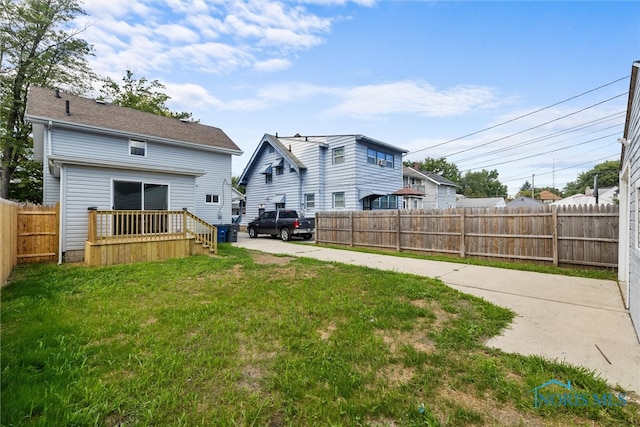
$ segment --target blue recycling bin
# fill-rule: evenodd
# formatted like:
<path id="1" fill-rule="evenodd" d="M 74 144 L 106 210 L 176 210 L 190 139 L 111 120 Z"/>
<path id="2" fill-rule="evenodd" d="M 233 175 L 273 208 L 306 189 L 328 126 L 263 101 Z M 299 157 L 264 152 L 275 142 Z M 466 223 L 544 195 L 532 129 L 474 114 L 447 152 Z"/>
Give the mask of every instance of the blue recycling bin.
<path id="1" fill-rule="evenodd" d="M 218 243 L 225 243 L 226 241 L 226 237 L 228 230 L 228 226 L 224 225 L 217 225 L 218 233 Z"/>

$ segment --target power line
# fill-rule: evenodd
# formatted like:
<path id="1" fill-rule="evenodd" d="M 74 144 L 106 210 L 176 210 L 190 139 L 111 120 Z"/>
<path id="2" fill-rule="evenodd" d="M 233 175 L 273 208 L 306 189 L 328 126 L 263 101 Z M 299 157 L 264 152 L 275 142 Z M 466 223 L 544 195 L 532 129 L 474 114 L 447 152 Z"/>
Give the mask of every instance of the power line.
<path id="1" fill-rule="evenodd" d="M 572 100 L 606 87 L 616 83 L 620 81 L 628 79 L 630 75 L 618 79 L 582 93 L 547 106 L 497 124 L 471 133 L 440 143 L 414 151 L 407 154 L 412 154 L 434 148 L 472 136 L 504 125 L 532 115 Z"/>
<path id="2" fill-rule="evenodd" d="M 593 142 L 612 137 L 618 135 L 618 133 L 612 134 L 582 142 L 568 146 L 552 150 L 545 152 L 509 160 L 482 166 L 473 169 L 478 169 L 481 167 L 485 168 L 500 165 L 517 161 L 524 160 L 545 155 L 552 153 L 587 144 Z"/>
<path id="3" fill-rule="evenodd" d="M 610 155 L 597 159 L 589 161 L 584 163 L 572 165 L 564 168 L 559 169 L 555 169 L 556 173 L 560 171 L 571 169 L 590 164 L 604 160 L 610 159 L 614 157 L 619 157 L 619 153 L 614 155 Z M 517 180 L 528 179 L 530 175 L 524 175 L 524 176 L 502 180 L 500 181 L 501 183 L 517 181 Z M 547 175 L 554 172 L 544 172 L 542 173 L 536 174 L 536 176 Z"/>
<path id="4" fill-rule="evenodd" d="M 456 161 L 459 164 L 467 161 L 489 156 L 495 154 L 500 153 L 549 139 L 562 135 L 586 129 L 590 127 L 599 125 L 618 118 L 624 116 L 625 112 L 616 113 L 591 121 L 587 122 L 559 131 L 544 135 L 515 144 L 497 149 L 487 152 L 470 156 Z M 588 133 L 585 135 L 593 134 L 605 130 L 620 126 L 622 124 L 618 124 L 600 129 Z M 554 145 L 568 140 L 562 140 L 548 145 Z"/>
<path id="5" fill-rule="evenodd" d="M 614 96 L 605 100 L 573 112 L 557 118 L 532 127 L 526 129 L 491 141 L 450 154 L 447 156 L 452 156 L 475 149 L 495 143 L 521 134 L 541 127 L 555 122 L 574 115 L 578 114 L 582 112 L 618 98 L 624 96 L 629 93 L 627 92 Z"/>

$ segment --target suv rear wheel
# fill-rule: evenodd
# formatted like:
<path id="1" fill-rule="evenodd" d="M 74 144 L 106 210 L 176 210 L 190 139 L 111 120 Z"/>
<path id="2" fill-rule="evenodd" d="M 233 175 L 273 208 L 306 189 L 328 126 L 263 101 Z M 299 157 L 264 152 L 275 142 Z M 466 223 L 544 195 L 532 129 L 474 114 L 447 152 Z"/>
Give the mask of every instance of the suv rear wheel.
<path id="1" fill-rule="evenodd" d="M 249 237 L 252 238 L 256 238 L 257 236 L 257 232 L 256 234 L 255 228 L 251 227 L 248 230 Z"/>

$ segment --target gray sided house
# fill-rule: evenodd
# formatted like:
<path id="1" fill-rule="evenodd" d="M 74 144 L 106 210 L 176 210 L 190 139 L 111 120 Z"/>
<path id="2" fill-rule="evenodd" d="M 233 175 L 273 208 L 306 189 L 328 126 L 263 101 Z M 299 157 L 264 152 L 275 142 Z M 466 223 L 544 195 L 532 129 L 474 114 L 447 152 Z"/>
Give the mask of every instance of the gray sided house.
<path id="1" fill-rule="evenodd" d="M 618 279 L 621 285 L 626 306 L 629 310 L 637 334 L 640 339 L 640 80 L 639 75 L 640 61 L 635 61 L 632 66 L 627 112 L 623 137 L 619 140 L 622 144 L 620 183 L 619 194 L 620 207 L 619 248 Z"/>
<path id="2" fill-rule="evenodd" d="M 403 166 L 403 189 L 396 194 L 404 193 L 402 207 L 405 209 L 444 209 L 456 207 L 456 188 L 459 186 L 453 182 L 437 174 L 429 172 L 423 172 L 411 167 Z M 414 190 L 414 194 L 410 194 L 406 189 Z"/>
<path id="3" fill-rule="evenodd" d="M 246 215 L 241 222 L 245 224 L 257 217 L 261 211 L 283 208 L 301 211 L 306 216 L 314 216 L 315 212 L 331 210 L 364 210 L 382 208 L 397 209 L 398 198 L 391 194 L 402 186 L 402 157 L 406 150 L 360 135 L 306 136 L 280 137 L 265 133 L 240 177 L 240 183 L 246 186 Z"/>
<path id="4" fill-rule="evenodd" d="M 88 207 L 103 210 L 177 210 L 186 209 L 211 224 L 231 223 L 232 216 L 231 156 L 243 153 L 221 129 L 156 115 L 47 89 L 32 87 L 29 92 L 25 118 L 33 124 L 34 150 L 35 158 L 43 163 L 43 204 L 60 203 L 60 260 L 74 261 L 82 260 L 88 231 Z"/>

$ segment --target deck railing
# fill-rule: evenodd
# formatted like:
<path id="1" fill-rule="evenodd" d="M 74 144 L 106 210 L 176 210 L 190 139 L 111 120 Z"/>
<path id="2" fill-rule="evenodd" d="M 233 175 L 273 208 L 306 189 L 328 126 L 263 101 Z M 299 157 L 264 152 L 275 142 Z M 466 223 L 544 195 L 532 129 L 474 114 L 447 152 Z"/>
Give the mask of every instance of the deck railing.
<path id="1" fill-rule="evenodd" d="M 195 238 L 195 241 L 217 253 L 217 228 L 187 211 L 147 210 L 89 210 L 88 241 L 93 244 L 101 244 L 157 241 L 170 239 L 187 238 Z"/>

